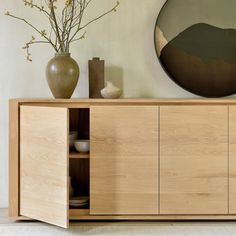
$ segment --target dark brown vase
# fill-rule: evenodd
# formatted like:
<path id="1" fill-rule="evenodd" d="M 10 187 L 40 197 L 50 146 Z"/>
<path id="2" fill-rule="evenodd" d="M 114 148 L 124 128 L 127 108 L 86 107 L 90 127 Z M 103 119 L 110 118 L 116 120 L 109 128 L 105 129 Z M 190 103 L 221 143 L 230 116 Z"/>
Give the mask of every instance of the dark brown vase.
<path id="1" fill-rule="evenodd" d="M 54 58 L 53 58 L 49 61 L 47 66 L 46 69 L 46 75 L 48 84 L 52 93 L 55 98 L 70 99 L 75 89 L 79 79 L 80 72 L 79 67 L 76 61 L 72 58 L 71 57 L 69 53 L 56 53 Z"/>

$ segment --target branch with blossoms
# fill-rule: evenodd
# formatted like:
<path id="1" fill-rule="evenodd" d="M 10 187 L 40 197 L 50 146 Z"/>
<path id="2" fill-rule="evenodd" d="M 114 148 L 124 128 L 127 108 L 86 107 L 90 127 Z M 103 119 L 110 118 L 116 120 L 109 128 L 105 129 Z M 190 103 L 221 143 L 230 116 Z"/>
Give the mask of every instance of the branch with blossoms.
<path id="1" fill-rule="evenodd" d="M 39 0 L 40 3 L 35 2 L 35 0 L 23 0 L 24 5 L 27 7 L 32 8 L 38 11 L 48 18 L 50 29 L 49 33 L 44 29 L 40 29 L 32 24 L 30 21 L 22 17 L 16 16 L 8 11 L 4 14 L 13 18 L 23 22 L 31 28 L 37 33 L 40 38 L 38 41 L 35 36 L 32 36 L 31 40 L 24 45 L 22 49 L 26 50 L 27 56 L 27 61 L 32 61 L 30 50 L 30 46 L 34 44 L 47 44 L 51 45 L 56 52 L 64 53 L 68 53 L 70 49 L 70 46 L 72 43 L 85 38 L 86 31 L 85 30 L 89 25 L 99 20 L 112 12 L 116 12 L 118 7 L 120 3 L 117 1 L 115 5 L 110 9 L 106 11 L 102 14 L 92 19 L 84 24 L 82 24 L 82 20 L 85 12 L 93 0 L 65 0 L 64 6 L 58 15 L 57 0 L 44 0 L 46 1 Z M 80 32 L 83 31 L 83 33 Z"/>

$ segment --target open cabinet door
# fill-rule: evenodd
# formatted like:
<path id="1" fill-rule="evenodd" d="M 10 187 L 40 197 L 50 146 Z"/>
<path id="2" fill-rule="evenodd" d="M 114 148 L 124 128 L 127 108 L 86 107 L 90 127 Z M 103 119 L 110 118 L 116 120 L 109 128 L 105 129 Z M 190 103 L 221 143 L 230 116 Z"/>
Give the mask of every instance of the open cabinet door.
<path id="1" fill-rule="evenodd" d="M 62 227 L 68 228 L 69 218 L 69 210 L 68 177 L 68 166 L 69 162 L 68 153 L 68 109 L 57 107 L 21 106 L 20 111 L 20 214 L 27 217 Z"/>

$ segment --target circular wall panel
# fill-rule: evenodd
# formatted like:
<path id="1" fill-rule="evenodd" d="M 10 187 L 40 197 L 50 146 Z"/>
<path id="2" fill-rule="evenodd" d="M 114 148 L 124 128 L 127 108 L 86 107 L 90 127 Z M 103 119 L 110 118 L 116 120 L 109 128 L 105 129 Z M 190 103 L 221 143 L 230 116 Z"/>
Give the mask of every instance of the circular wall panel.
<path id="1" fill-rule="evenodd" d="M 183 88 L 195 94 L 206 97 L 221 97 L 231 95 L 236 93 L 236 19 L 235 15 L 236 7 L 236 0 L 230 0 L 224 1 L 222 0 L 167 0 L 158 17 L 155 28 L 155 45 L 157 54 L 163 67 L 171 78 L 174 81 Z"/>

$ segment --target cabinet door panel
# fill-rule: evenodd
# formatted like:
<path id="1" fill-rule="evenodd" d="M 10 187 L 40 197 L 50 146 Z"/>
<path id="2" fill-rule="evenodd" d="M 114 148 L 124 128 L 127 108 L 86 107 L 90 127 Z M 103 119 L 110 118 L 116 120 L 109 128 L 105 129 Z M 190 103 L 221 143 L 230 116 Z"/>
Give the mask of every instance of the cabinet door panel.
<path id="1" fill-rule="evenodd" d="M 65 108 L 41 107 L 21 106 L 20 113 L 20 214 L 34 219 L 63 227 L 68 227 L 68 142 L 68 110 Z"/>
<path id="2" fill-rule="evenodd" d="M 90 108 L 91 142 L 91 155 L 90 198 L 90 213 L 95 215 L 98 214 L 104 215 L 147 214 L 158 214 L 158 108 L 154 106 L 99 106 L 95 106 Z"/>
<path id="3" fill-rule="evenodd" d="M 236 214 L 236 106 L 230 106 L 229 109 L 229 213 L 232 214 Z"/>
<path id="4" fill-rule="evenodd" d="M 227 119 L 228 110 L 227 106 L 164 106 L 160 108 L 160 203 L 160 214 L 228 214 L 228 209 L 228 142 Z"/>

